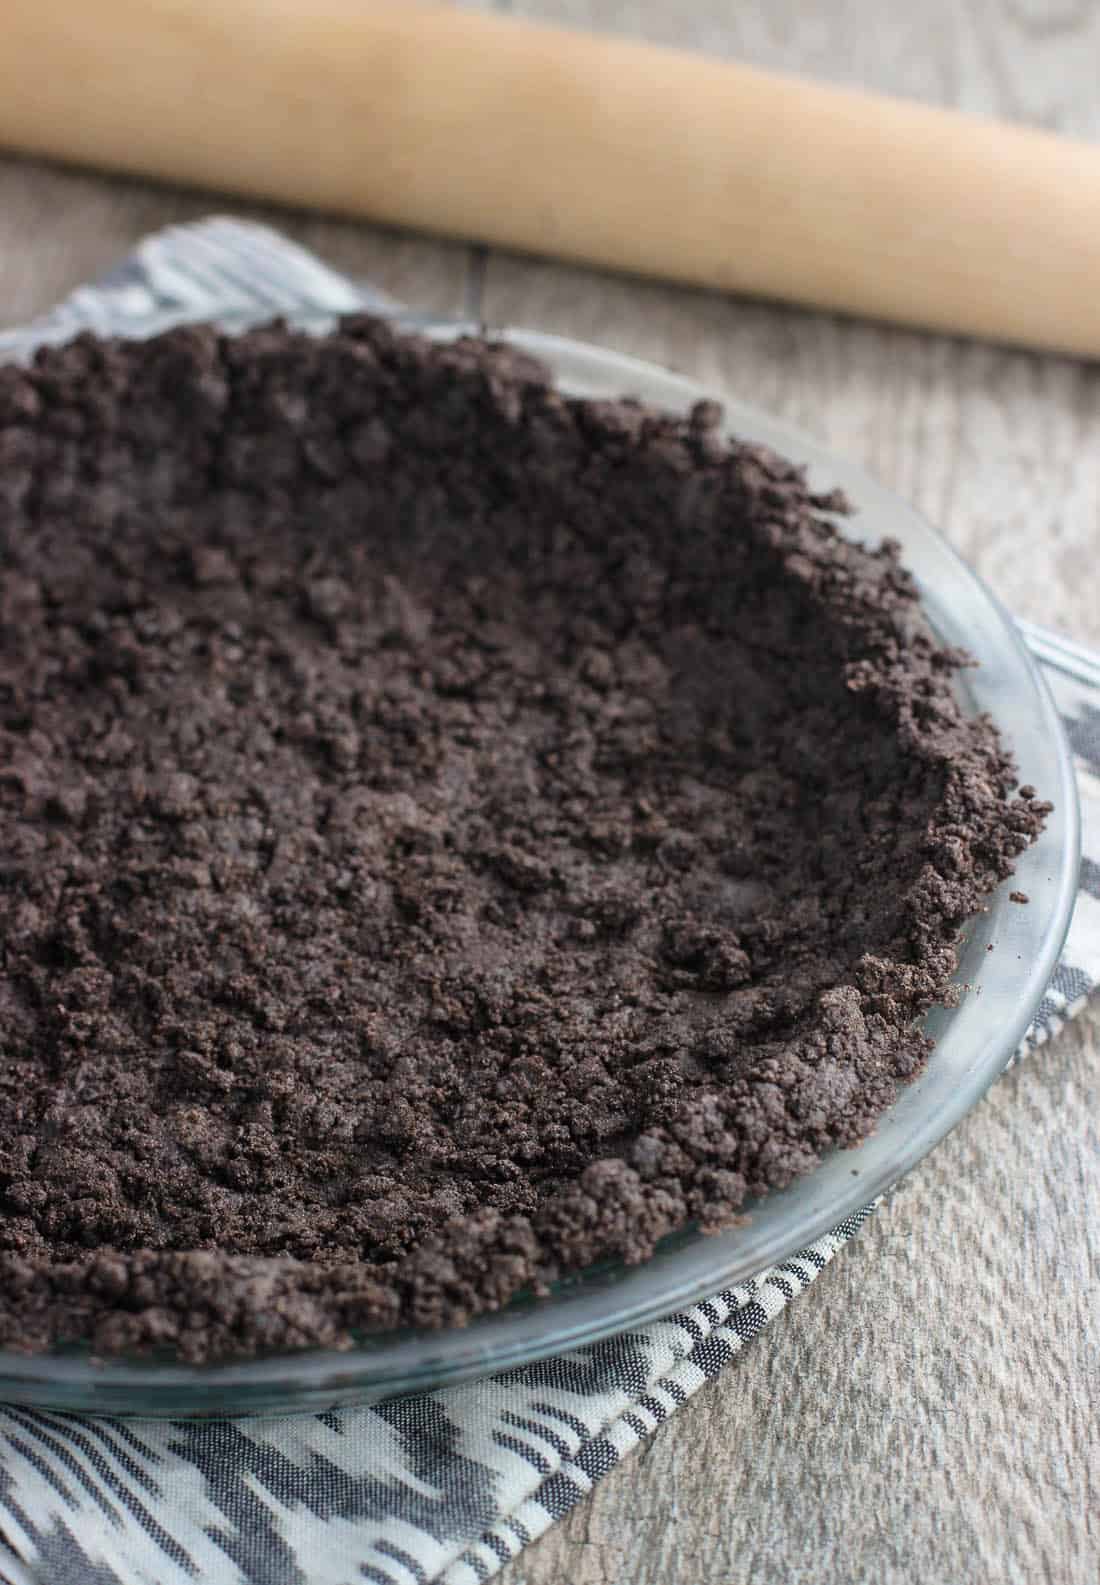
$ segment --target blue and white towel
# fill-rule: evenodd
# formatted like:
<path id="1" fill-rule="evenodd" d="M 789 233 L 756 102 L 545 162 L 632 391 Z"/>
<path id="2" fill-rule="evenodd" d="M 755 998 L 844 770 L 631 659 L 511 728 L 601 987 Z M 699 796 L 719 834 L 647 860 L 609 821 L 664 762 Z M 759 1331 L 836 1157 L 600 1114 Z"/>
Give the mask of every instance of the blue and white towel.
<path id="1" fill-rule="evenodd" d="M 490 1379 L 369 1408 L 281 1418 L 186 1422 L 115 1420 L 0 1408 L 0 1581 L 7 1585 L 377 1585 L 472 1585 L 486 1580 L 586 1495 L 590 1488 L 801 1293 L 870 1216 L 870 1206 L 780 1268 L 642 1330 Z M 380 294 L 334 273 L 311 255 L 262 227 L 217 219 L 151 236 L 103 282 L 82 289 L 29 331 L 0 334 L 0 361 L 45 340 L 62 341 L 79 331 L 148 333 L 191 319 L 260 312 L 384 310 L 396 306 Z M 1027 1038 L 1032 1047 L 1046 1039 L 1080 1008 L 1100 975 L 1100 657 L 1032 627 L 1024 634 L 1046 673 L 1075 751 L 1082 801 L 1084 851 L 1079 902 L 1063 958 Z"/>

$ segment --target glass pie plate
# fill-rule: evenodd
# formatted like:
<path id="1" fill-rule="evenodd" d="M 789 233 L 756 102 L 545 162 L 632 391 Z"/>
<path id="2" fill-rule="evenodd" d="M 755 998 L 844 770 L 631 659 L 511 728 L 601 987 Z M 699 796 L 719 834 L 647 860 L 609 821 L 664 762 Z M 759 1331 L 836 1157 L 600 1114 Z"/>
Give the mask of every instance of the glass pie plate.
<path id="1" fill-rule="evenodd" d="M 689 1230 L 671 1237 L 641 1265 L 606 1264 L 571 1277 L 544 1298 L 519 1299 L 459 1330 L 371 1334 L 347 1352 L 307 1352 L 200 1367 L 153 1359 L 96 1361 L 79 1348 L 36 1357 L 0 1352 L 0 1400 L 54 1409 L 179 1417 L 310 1411 L 422 1391 L 514 1367 L 634 1328 L 745 1280 L 797 1253 L 905 1175 L 965 1116 L 1008 1063 L 1028 1027 L 1058 958 L 1073 907 L 1079 855 L 1076 787 L 1067 743 L 1047 689 L 1012 621 L 985 586 L 915 512 L 856 468 L 747 404 L 726 401 L 726 425 L 734 435 L 768 445 L 806 466 L 816 487 L 845 489 L 859 510 L 842 529 L 867 542 L 889 535 L 901 542 L 905 562 L 919 582 L 928 620 L 944 641 L 967 647 L 980 663 L 959 684 L 969 708 L 992 715 L 1016 755 L 1022 782 L 1034 784 L 1056 806 L 1039 841 L 1019 859 L 1015 880 L 1003 885 L 965 932 L 957 978 L 966 988 L 957 1008 L 933 1010 L 925 1024 L 936 1045 L 925 1070 L 907 1086 L 863 1145 L 834 1153 L 802 1180 L 747 1207 L 745 1225 L 710 1237 Z M 667 410 L 682 411 L 710 392 L 652 365 L 557 337 L 514 330 L 503 334 L 547 363 L 564 392 L 590 397 L 635 396 Z M 435 338 L 450 339 L 475 327 L 403 316 L 398 322 Z M 333 321 L 312 315 L 294 322 L 322 333 Z M 1024 908 L 1008 900 L 1010 887 L 1029 894 Z M 230 331 L 254 322 L 239 317 L 223 322 Z"/>

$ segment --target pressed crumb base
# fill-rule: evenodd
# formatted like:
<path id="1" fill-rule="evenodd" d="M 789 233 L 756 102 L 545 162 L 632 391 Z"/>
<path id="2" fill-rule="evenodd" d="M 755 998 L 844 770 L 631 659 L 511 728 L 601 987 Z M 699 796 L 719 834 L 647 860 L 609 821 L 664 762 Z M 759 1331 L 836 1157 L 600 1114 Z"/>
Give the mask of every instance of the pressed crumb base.
<path id="1" fill-rule="evenodd" d="M 168 1346 L 189 1360 L 349 1342 L 352 1330 L 455 1324 L 599 1259 L 642 1260 L 674 1228 L 727 1225 L 744 1200 L 808 1172 L 826 1149 L 859 1141 L 928 1053 L 914 1020 L 949 993 L 957 932 L 1038 831 L 1047 807 L 1021 791 L 991 723 L 963 717 L 951 687 L 963 657 L 935 646 L 892 546 L 871 554 L 844 541 L 796 469 L 765 451 L 721 442 L 709 403 L 681 423 L 631 404 L 565 401 L 525 357 L 473 342 L 434 347 L 359 318 L 319 341 L 275 327 L 233 339 L 191 328 L 143 345 L 81 341 L 0 375 L 0 802 L 6 846 L 0 904 L 0 1345 L 35 1350 L 80 1338 L 104 1353 Z"/>

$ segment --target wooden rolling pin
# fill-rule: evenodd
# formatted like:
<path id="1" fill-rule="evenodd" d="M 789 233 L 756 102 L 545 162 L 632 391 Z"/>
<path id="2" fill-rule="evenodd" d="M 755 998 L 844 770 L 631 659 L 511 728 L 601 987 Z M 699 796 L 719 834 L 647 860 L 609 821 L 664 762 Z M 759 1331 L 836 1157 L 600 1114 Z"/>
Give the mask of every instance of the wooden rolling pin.
<path id="1" fill-rule="evenodd" d="M 1035 131 L 766 73 L 677 51 L 407 0 L 5 0 L 0 14 L 0 143 L 9 148 L 338 212 L 572 260 L 891 320 L 1091 355 L 1100 354 L 1100 150 Z"/>

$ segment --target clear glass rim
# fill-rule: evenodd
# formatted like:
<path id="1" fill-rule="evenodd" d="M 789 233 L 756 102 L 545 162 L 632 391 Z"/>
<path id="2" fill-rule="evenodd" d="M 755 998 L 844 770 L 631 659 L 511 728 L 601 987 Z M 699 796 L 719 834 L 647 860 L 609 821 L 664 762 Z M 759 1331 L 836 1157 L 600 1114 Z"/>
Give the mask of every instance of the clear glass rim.
<path id="1" fill-rule="evenodd" d="M 85 1353 L 0 1354 L 0 1400 L 119 1414 L 170 1415 L 304 1411 L 342 1402 L 368 1402 L 497 1372 L 634 1328 L 737 1285 L 791 1256 L 857 1212 L 912 1169 L 968 1112 L 1012 1058 L 1032 1019 L 1061 951 L 1076 896 L 1080 833 L 1076 783 L 1068 743 L 1044 680 L 1007 611 L 925 520 L 855 466 L 833 455 L 801 432 L 742 403 L 725 399 L 726 429 L 806 464 L 815 485 L 844 488 L 859 508 L 851 530 L 859 539 L 893 535 L 920 584 L 929 620 L 945 640 L 968 647 L 982 664 L 966 684 L 975 709 L 990 710 L 1017 754 L 1021 775 L 1056 805 L 1043 837 L 1020 859 L 1013 885 L 1029 893 L 1028 909 L 1010 903 L 1004 886 L 969 929 L 959 976 L 970 983 L 958 1009 L 936 1009 L 927 1024 L 937 1044 L 925 1073 L 903 1091 L 872 1137 L 854 1149 L 836 1152 L 804 1179 L 751 1207 L 747 1225 L 719 1235 L 679 1234 L 639 1267 L 614 1266 L 571 1280 L 550 1296 L 479 1318 L 462 1330 L 377 1334 L 347 1352 L 306 1352 L 199 1367 L 173 1361 L 112 1359 L 94 1363 Z M 521 330 L 493 331 L 547 362 L 564 391 L 578 395 L 633 395 L 677 411 L 715 393 L 651 364 L 561 337 Z M 440 339 L 484 332 L 479 325 L 401 314 L 394 323 Z M 291 323 L 322 332 L 334 316 L 296 313 Z M 195 317 L 181 314 L 132 329 L 148 335 Z M 221 322 L 240 330 L 272 316 L 249 313 Z"/>

